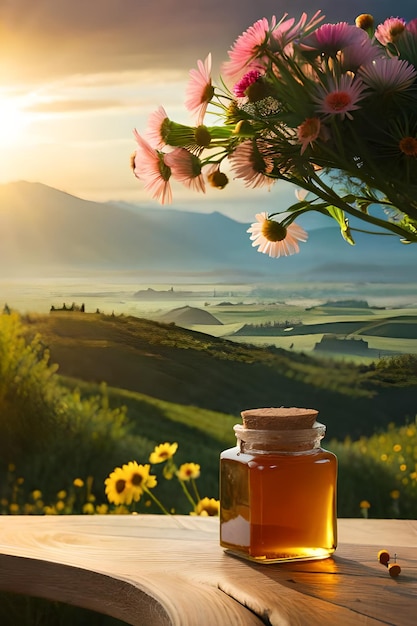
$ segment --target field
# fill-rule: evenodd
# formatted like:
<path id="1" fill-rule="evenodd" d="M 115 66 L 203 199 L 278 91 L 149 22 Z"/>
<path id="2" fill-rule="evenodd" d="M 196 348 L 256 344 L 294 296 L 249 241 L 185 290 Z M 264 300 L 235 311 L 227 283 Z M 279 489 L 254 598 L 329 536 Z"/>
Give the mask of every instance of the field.
<path id="1" fill-rule="evenodd" d="M 224 325 L 218 326 L 191 324 L 184 326 L 190 329 L 226 338 L 236 342 L 252 344 L 256 346 L 273 346 L 296 352 L 303 352 L 312 355 L 325 352 L 326 356 L 339 359 L 347 358 L 357 363 L 370 363 L 379 358 L 401 354 L 417 354 L 417 308 L 355 307 L 355 302 L 349 302 L 344 306 L 333 306 L 329 303 L 323 306 L 307 307 L 283 304 L 263 305 L 231 305 L 213 306 L 208 309 Z M 326 350 L 317 346 L 325 335 L 335 336 L 339 341 L 334 341 L 332 346 Z"/>

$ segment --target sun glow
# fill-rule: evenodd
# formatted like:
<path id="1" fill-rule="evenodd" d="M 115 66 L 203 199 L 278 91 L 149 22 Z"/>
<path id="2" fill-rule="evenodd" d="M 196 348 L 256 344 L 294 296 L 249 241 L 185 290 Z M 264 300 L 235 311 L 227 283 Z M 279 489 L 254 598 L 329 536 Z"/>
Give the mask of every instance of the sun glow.
<path id="1" fill-rule="evenodd" d="M 29 122 L 29 118 L 22 107 L 20 102 L 15 99 L 5 98 L 0 95 L 0 146 L 2 147 L 17 143 L 23 138 L 24 132 Z"/>

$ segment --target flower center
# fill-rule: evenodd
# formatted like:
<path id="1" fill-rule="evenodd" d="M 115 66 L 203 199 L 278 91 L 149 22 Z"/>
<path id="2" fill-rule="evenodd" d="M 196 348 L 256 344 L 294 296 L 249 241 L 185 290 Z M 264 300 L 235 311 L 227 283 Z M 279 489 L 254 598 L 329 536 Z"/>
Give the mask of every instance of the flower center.
<path id="1" fill-rule="evenodd" d="M 287 229 L 283 225 L 276 221 L 267 219 L 264 222 L 262 226 L 262 235 L 269 241 L 274 242 L 281 241 L 285 239 L 287 233 Z"/>
<path id="2" fill-rule="evenodd" d="M 308 118 L 299 126 L 298 134 L 300 139 L 316 139 L 319 133 L 320 129 L 320 120 L 317 118 Z"/>
<path id="3" fill-rule="evenodd" d="M 202 94 L 201 99 L 201 104 L 208 102 L 210 102 L 214 95 L 215 91 L 212 85 L 211 84 L 207 84 Z"/>
<path id="4" fill-rule="evenodd" d="M 224 173 L 219 171 L 220 170 L 217 170 L 207 176 L 210 185 L 212 186 L 219 189 L 223 189 L 228 183 L 228 178 Z"/>
<path id="5" fill-rule="evenodd" d="M 399 145 L 400 150 L 407 156 L 417 157 L 417 139 L 413 137 L 404 137 L 400 140 Z"/>
<path id="6" fill-rule="evenodd" d="M 160 174 L 163 180 L 166 182 L 170 179 L 171 175 L 171 168 L 166 165 L 164 161 L 164 153 L 161 152 L 159 155 L 159 168 Z"/>
<path id="7" fill-rule="evenodd" d="M 325 99 L 327 104 L 333 111 L 337 112 L 345 110 L 347 106 L 351 103 L 351 99 L 350 95 L 346 92 L 340 91 L 342 92 L 334 92 L 327 95 Z"/>
<path id="8" fill-rule="evenodd" d="M 115 486 L 116 492 L 119 494 L 123 492 L 125 488 L 126 484 L 126 482 L 124 479 L 120 479 L 116 481 Z"/>
<path id="9" fill-rule="evenodd" d="M 141 485 L 143 481 L 143 476 L 138 473 L 134 473 L 132 476 L 131 480 L 132 484 L 133 485 L 137 487 Z"/>
<path id="10" fill-rule="evenodd" d="M 212 139 L 211 135 L 207 128 L 203 125 L 201 125 L 196 128 L 195 133 L 195 140 L 198 146 L 205 148 L 209 148 Z"/>
<path id="11" fill-rule="evenodd" d="M 405 25 L 402 23 L 398 23 L 390 27 L 390 34 L 393 42 L 394 40 L 398 38 L 398 36 L 402 34 L 402 33 L 405 29 Z"/>

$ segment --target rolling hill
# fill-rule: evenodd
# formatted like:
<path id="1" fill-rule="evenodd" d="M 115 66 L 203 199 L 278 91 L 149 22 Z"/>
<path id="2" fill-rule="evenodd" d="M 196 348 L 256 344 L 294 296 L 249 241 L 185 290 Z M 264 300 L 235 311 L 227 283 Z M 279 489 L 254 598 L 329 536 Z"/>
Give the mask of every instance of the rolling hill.
<path id="1" fill-rule="evenodd" d="M 137 392 L 168 402 L 197 407 L 235 416 L 238 422 L 241 409 L 264 406 L 309 406 L 320 410 L 320 418 L 328 427 L 329 436 L 339 438 L 369 434 L 391 422 L 401 423 L 415 416 L 416 365 L 412 360 L 406 368 L 397 367 L 381 369 L 373 367 L 356 367 L 349 363 L 327 362 L 273 348 L 257 348 L 154 321 L 131 317 L 81 313 L 55 312 L 45 316 L 29 315 L 26 319 L 29 335 L 40 333 L 45 347 L 49 350 L 51 361 L 58 364 L 61 376 L 92 383 L 106 382 L 111 387 Z"/>

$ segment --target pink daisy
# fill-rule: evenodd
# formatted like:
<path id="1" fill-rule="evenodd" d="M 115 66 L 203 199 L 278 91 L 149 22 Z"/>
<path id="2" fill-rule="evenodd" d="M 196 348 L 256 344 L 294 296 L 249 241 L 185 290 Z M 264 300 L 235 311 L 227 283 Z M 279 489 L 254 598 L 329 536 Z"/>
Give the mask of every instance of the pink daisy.
<path id="1" fill-rule="evenodd" d="M 160 149 L 166 144 L 165 135 L 165 130 L 170 121 L 164 108 L 161 106 L 148 117 L 148 126 L 145 132 L 145 138 L 149 141 L 150 145 L 156 149 Z"/>
<path id="2" fill-rule="evenodd" d="M 357 45 L 362 41 L 368 37 L 366 32 L 354 26 L 350 25 L 346 22 L 340 22 L 335 24 L 328 23 L 321 26 L 310 35 L 300 42 L 302 48 L 309 50 L 315 50 L 319 53 L 326 54 L 330 56 L 335 56 L 341 50 L 348 46 Z"/>
<path id="3" fill-rule="evenodd" d="M 273 17 L 270 25 L 266 18 L 260 19 L 239 36 L 228 53 L 229 59 L 222 67 L 222 72 L 227 78 L 234 79 L 240 77 L 243 73 L 249 69 L 256 69 L 260 70 L 263 66 L 261 61 L 255 61 L 258 57 L 262 56 L 262 50 L 269 38 L 270 32 L 275 27 L 276 19 L 277 18 Z"/>
<path id="4" fill-rule="evenodd" d="M 306 231 L 295 223 L 293 223 L 286 227 L 274 220 L 269 219 L 267 212 L 256 214 L 256 222 L 246 231 L 251 234 L 252 246 L 258 247 L 258 252 L 267 254 L 271 257 L 278 258 L 284 256 L 289 256 L 299 252 L 299 247 L 298 242 L 306 242 L 308 238 Z"/>
<path id="5" fill-rule="evenodd" d="M 136 177 L 144 182 L 145 189 L 150 192 L 152 197 L 163 204 L 172 202 L 172 194 L 169 180 L 172 172 L 165 162 L 165 154 L 152 148 L 148 142 L 143 139 L 135 128 L 134 135 L 139 147 L 136 151 L 133 160 L 134 173 Z"/>
<path id="6" fill-rule="evenodd" d="M 321 128 L 321 123 L 319 118 L 315 117 L 311 118 L 307 118 L 302 124 L 298 126 L 297 131 L 297 137 L 300 144 L 301 142 L 301 154 L 303 154 L 308 146 L 308 145 L 312 145 L 314 141 L 318 138 Z"/>
<path id="7" fill-rule="evenodd" d="M 391 17 L 386 19 L 383 23 L 378 26 L 375 32 L 375 37 L 382 45 L 386 45 L 389 43 L 394 43 L 398 37 L 402 34 L 406 27 L 406 22 L 403 18 L 395 17 Z"/>
<path id="8" fill-rule="evenodd" d="M 308 22 L 307 20 L 307 14 L 303 13 L 296 24 L 294 18 L 285 19 L 285 15 L 272 31 L 271 34 L 271 39 L 281 50 L 285 49 L 288 45 L 302 36 L 306 36 L 310 32 L 324 19 L 324 15 L 320 15 L 322 11 L 318 10 Z"/>
<path id="9" fill-rule="evenodd" d="M 417 77 L 417 72 L 415 68 L 405 60 L 401 60 L 395 56 L 391 58 L 380 58 L 360 69 L 359 74 L 365 84 L 375 91 L 384 93 L 389 92 L 396 92 L 405 90 L 412 85 Z"/>
<path id="10" fill-rule="evenodd" d="M 195 117 L 197 126 L 202 124 L 208 105 L 214 94 L 211 77 L 212 61 L 211 54 L 209 54 L 204 61 L 198 60 L 198 69 L 191 69 L 189 73 L 190 77 L 187 87 L 186 92 L 185 106 Z"/>
<path id="11" fill-rule="evenodd" d="M 339 52 L 338 57 L 342 71 L 345 72 L 349 71 L 356 72 L 360 66 L 370 63 L 377 58 L 382 56 L 383 53 L 378 46 L 373 45 L 371 39 L 367 36 L 366 38 L 344 48 Z"/>
<path id="12" fill-rule="evenodd" d="M 406 30 L 408 31 L 415 36 L 417 35 L 417 18 L 414 18 L 406 24 Z"/>
<path id="13" fill-rule="evenodd" d="M 199 158 L 184 148 L 178 147 L 171 152 L 165 155 L 165 164 L 171 169 L 172 175 L 175 179 L 194 191 L 201 191 L 205 194 L 205 184 L 201 169 L 201 163 Z"/>
<path id="14" fill-rule="evenodd" d="M 327 86 L 322 86 L 318 87 L 318 94 L 312 98 L 318 103 L 317 111 L 323 113 L 327 116 L 338 115 L 343 119 L 346 117 L 353 119 L 350 112 L 360 108 L 356 103 L 365 97 L 365 87 L 362 82 L 349 74 L 345 74 L 338 78 L 329 77 Z"/>
<path id="15" fill-rule="evenodd" d="M 259 150 L 259 144 L 251 140 L 247 140 L 238 145 L 236 149 L 230 154 L 228 158 L 231 164 L 231 168 L 237 178 L 245 181 L 245 186 L 254 188 L 264 186 L 271 186 L 275 180 L 265 175 L 272 171 L 273 163 L 271 157 L 264 157 Z"/>
<path id="16" fill-rule="evenodd" d="M 246 97 L 246 90 L 253 84 L 261 77 L 261 73 L 257 70 L 251 70 L 244 75 L 235 85 L 233 89 L 233 92 L 237 97 L 242 98 Z"/>

